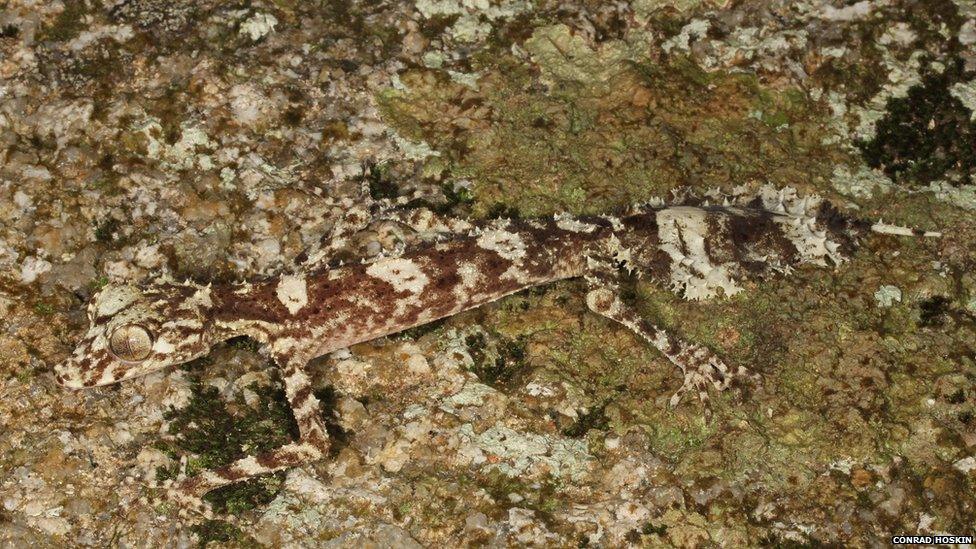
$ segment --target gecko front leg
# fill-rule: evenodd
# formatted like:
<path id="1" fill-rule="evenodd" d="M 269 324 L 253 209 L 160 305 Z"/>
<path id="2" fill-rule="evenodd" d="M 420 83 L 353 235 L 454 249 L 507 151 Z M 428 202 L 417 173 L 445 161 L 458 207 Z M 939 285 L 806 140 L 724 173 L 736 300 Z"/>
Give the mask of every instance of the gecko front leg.
<path id="1" fill-rule="evenodd" d="M 621 301 L 619 287 L 611 262 L 590 261 L 590 273 L 585 276 L 589 289 L 585 301 L 590 310 L 625 326 L 657 349 L 683 372 L 684 379 L 683 384 L 671 397 L 669 403 L 672 407 L 676 406 L 687 391 L 694 390 L 704 405 L 707 418 L 711 413 L 708 404 L 708 385 L 720 391 L 726 389 L 737 378 L 752 380 L 757 378 L 745 368 L 727 365 L 720 357 L 706 347 L 686 342 L 645 319 L 631 307 Z"/>
<path id="2" fill-rule="evenodd" d="M 311 380 L 305 371 L 306 360 L 297 358 L 285 359 L 281 371 L 289 404 L 299 429 L 299 439 L 271 451 L 243 458 L 224 466 L 205 470 L 170 487 L 169 494 L 171 498 L 200 512 L 207 517 L 213 516 L 208 506 L 202 499 L 205 494 L 215 489 L 262 475 L 297 466 L 320 459 L 326 455 L 329 449 L 329 437 L 321 415 L 320 400 L 313 394 Z"/>

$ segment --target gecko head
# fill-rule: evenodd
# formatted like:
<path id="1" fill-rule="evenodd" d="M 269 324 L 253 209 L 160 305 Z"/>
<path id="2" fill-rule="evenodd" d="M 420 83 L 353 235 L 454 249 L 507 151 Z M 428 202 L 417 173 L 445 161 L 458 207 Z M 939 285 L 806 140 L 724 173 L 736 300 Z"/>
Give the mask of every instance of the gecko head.
<path id="1" fill-rule="evenodd" d="M 207 322 L 208 313 L 212 305 L 210 287 L 188 283 L 177 283 L 170 281 L 159 281 L 144 289 L 131 285 L 108 285 L 92 298 L 87 310 L 90 328 L 69 359 L 55 368 L 57 382 L 69 388 L 82 388 L 111 384 L 135 377 L 176 364 L 184 363 L 207 353 L 213 341 L 213 335 Z"/>

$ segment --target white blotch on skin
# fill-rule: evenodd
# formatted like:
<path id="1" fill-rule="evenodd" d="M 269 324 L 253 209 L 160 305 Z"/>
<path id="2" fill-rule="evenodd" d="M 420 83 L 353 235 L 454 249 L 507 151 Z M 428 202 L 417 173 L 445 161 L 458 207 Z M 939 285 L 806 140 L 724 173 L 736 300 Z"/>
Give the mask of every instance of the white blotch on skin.
<path id="1" fill-rule="evenodd" d="M 199 287 L 193 295 L 180 305 L 179 309 L 193 309 L 197 307 L 212 307 L 211 290 L 210 285 Z"/>
<path id="2" fill-rule="evenodd" d="M 827 266 L 826 258 L 830 258 L 836 265 L 845 260 L 839 253 L 839 244 L 828 239 L 825 231 L 818 228 L 813 217 L 778 217 L 774 220 L 779 224 L 784 234 L 793 244 L 802 261 L 822 266 Z"/>
<path id="3" fill-rule="evenodd" d="M 661 243 L 659 248 L 671 257 L 671 281 L 674 288 L 682 291 L 685 298 L 692 300 L 700 300 L 717 296 L 720 287 L 727 297 L 742 291 L 731 277 L 730 264 L 715 265 L 711 262 L 705 250 L 705 240 L 708 236 L 707 212 L 699 208 L 682 206 L 662 209 L 656 215 Z"/>
<path id="4" fill-rule="evenodd" d="M 493 229 L 486 231 L 480 235 L 477 241 L 477 245 L 482 248 L 488 250 L 493 251 L 505 259 L 515 262 L 519 261 L 525 257 L 526 253 L 525 245 L 519 234 L 503 230 Z"/>
<path id="5" fill-rule="evenodd" d="M 458 266 L 458 274 L 461 280 L 461 284 L 455 290 L 465 294 L 470 293 L 470 290 L 475 288 L 480 284 L 482 277 L 480 270 L 473 263 L 465 262 Z"/>
<path id="6" fill-rule="evenodd" d="M 141 292 L 133 286 L 126 285 L 124 286 L 107 286 L 96 298 L 96 317 L 105 317 L 114 315 L 119 311 L 138 300 L 141 296 Z"/>
<path id="7" fill-rule="evenodd" d="M 301 276 L 291 275 L 286 275 L 281 277 L 276 290 L 276 294 L 279 300 L 288 310 L 291 315 L 295 315 L 299 311 L 308 304 L 307 285 L 305 278 Z"/>
<path id="8" fill-rule="evenodd" d="M 233 290 L 234 295 L 244 296 L 248 295 L 252 291 L 253 287 L 251 284 L 245 283 Z"/>
<path id="9" fill-rule="evenodd" d="M 816 223 L 816 214 L 822 200 L 819 196 L 811 195 L 801 197 L 793 187 L 778 189 L 770 185 L 765 185 L 759 189 L 757 196 L 762 200 L 764 208 L 782 216 L 773 219 L 779 224 L 784 235 L 792 242 L 803 262 L 824 266 L 828 258 L 837 265 L 845 259 L 839 252 L 839 244 L 829 239 L 825 231 L 819 228 Z"/>
<path id="10" fill-rule="evenodd" d="M 618 217 L 610 216 L 604 216 L 603 219 L 607 220 L 611 224 L 613 231 L 624 231 L 624 226 L 621 221 Z"/>
<path id="11" fill-rule="evenodd" d="M 165 338 L 159 338 L 153 346 L 153 350 L 157 353 L 164 356 L 169 354 L 173 352 L 176 348 L 176 346 Z"/>
<path id="12" fill-rule="evenodd" d="M 514 280 L 520 284 L 528 284 L 530 281 L 529 273 L 516 265 L 511 265 L 500 277 L 500 279 L 507 280 Z"/>
<path id="13" fill-rule="evenodd" d="M 267 468 L 259 464 L 254 456 L 247 456 L 236 463 L 234 467 L 241 472 L 248 475 L 253 475 L 268 471 Z"/>
<path id="14" fill-rule="evenodd" d="M 370 265 L 366 272 L 370 275 L 391 284 L 397 292 L 408 292 L 414 294 L 418 294 L 422 292 L 429 282 L 428 277 L 416 263 L 408 259 L 398 258 L 391 258 L 378 261 Z"/>
<path id="15" fill-rule="evenodd" d="M 292 337 L 279 337 L 281 338 L 274 339 L 270 347 L 273 356 L 285 355 L 286 356 L 294 354 L 295 351 L 301 348 L 303 340 Z"/>
<path id="16" fill-rule="evenodd" d="M 104 370 L 96 382 L 100 385 L 112 384 L 122 378 L 125 372 L 122 363 L 116 362 Z M 92 381 L 91 377 L 88 381 Z"/>

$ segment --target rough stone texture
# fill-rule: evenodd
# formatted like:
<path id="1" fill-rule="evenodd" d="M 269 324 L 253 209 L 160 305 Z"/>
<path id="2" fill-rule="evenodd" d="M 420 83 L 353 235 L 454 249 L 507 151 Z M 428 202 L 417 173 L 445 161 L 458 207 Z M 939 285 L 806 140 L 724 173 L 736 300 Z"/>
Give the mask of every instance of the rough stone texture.
<path id="1" fill-rule="evenodd" d="M 976 221 L 976 133 L 971 92 L 976 72 L 976 5 L 970 0 L 742 0 L 527 1 L 511 0 L 244 2 L 129 0 L 9 1 L 0 8 L 0 545 L 290 545 L 294 546 L 635 545 L 880 544 L 892 533 L 971 533 L 976 519 Z M 154 482 L 282 443 L 292 432 L 276 374 L 254 341 L 234 340 L 193 364 L 111 387 L 72 393 L 55 385 L 51 368 L 68 355 L 85 326 L 84 301 L 108 281 L 134 281 L 163 274 L 205 282 L 276 273 L 320 239 L 338 219 L 340 198 L 407 196 L 452 215 L 482 217 L 602 211 L 684 187 L 726 189 L 753 180 L 817 193 L 862 216 L 941 229 L 942 240 L 878 239 L 837 270 L 805 269 L 722 300 L 693 304 L 638 281 L 631 296 L 644 315 L 762 375 L 761 386 L 716 395 L 710 423 L 692 402 L 667 407 L 681 379 L 665 361 L 623 329 L 585 311 L 580 283 L 562 283 L 319 360 L 313 368 L 336 447 L 329 460 L 213 494 L 219 520 L 182 515 Z M 353 256 L 382 249 L 382 238 L 367 234 Z"/>

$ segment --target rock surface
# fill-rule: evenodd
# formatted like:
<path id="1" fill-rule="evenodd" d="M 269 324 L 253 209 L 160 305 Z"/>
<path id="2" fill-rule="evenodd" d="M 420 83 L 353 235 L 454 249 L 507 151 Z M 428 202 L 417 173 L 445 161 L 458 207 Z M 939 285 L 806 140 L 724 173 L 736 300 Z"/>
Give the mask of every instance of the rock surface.
<path id="1" fill-rule="evenodd" d="M 976 119 L 976 4 L 971 0 L 743 0 L 524 1 L 518 0 L 287 1 L 10 0 L 0 7 L 0 546 L 326 546 L 330 547 L 523 546 L 880 545 L 893 533 L 971 534 L 976 518 Z M 762 385 L 713 395 L 714 415 L 707 423 L 697 403 L 666 406 L 681 379 L 667 361 L 622 329 L 586 312 L 582 285 L 571 281 L 516 295 L 475 311 L 317 360 L 312 368 L 336 446 L 326 461 L 219 491 L 210 498 L 221 515 L 212 521 L 184 513 L 156 487 L 157 481 L 286 442 L 294 431 L 276 372 L 255 342 L 234 339 L 194 363 L 111 387 L 75 392 L 56 386 L 52 372 L 86 329 L 84 302 L 109 281 L 138 281 L 165 274 L 204 282 L 277 273 L 326 234 L 342 213 L 337 200 L 405 196 L 459 218 L 599 212 L 687 187 L 700 190 L 762 182 L 821 195 L 858 216 L 942 230 L 942 240 L 878 239 L 837 269 L 805 269 L 727 299 L 692 304 L 639 280 L 632 291 L 642 314 L 762 375 Z M 369 233 L 348 253 L 371 256 L 389 245 L 386 234 Z"/>

